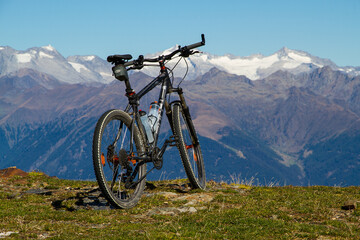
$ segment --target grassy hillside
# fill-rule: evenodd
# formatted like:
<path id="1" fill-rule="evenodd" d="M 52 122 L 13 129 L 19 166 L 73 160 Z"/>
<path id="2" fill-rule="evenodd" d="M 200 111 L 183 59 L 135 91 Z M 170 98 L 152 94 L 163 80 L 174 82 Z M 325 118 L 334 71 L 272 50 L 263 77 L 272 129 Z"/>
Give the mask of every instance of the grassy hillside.
<path id="1" fill-rule="evenodd" d="M 102 197 L 95 182 L 61 180 L 41 173 L 33 173 L 11 176 L 0 174 L 0 237 L 19 239 L 122 239 L 126 238 L 135 239 L 300 239 L 360 239 L 360 212 L 358 208 L 347 210 L 343 209 L 344 202 L 351 200 L 360 200 L 360 187 L 295 187 L 291 186 L 281 187 L 258 187 L 235 184 L 227 184 L 208 182 L 208 191 L 191 191 L 186 180 L 148 182 L 145 193 L 138 206 L 129 210 L 112 209 Z"/>

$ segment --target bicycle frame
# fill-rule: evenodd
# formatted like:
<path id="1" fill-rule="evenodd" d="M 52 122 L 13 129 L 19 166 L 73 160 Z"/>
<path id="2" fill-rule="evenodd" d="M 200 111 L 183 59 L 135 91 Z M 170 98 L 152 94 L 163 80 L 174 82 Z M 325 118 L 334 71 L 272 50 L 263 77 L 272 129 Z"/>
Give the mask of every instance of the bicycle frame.
<path id="1" fill-rule="evenodd" d="M 182 88 L 173 88 L 168 72 L 166 68 L 162 68 L 160 75 L 154 79 L 136 94 L 131 88 L 130 82 L 125 82 L 127 89 L 127 96 L 129 100 L 129 103 L 124 111 L 134 116 L 133 119 L 137 124 L 146 144 L 146 150 L 145 157 L 136 157 L 133 159 L 140 160 L 146 160 L 146 162 L 152 162 L 153 158 L 152 153 L 157 146 L 161 124 L 164 112 L 165 112 L 169 122 L 172 132 L 174 133 L 172 124 L 172 114 L 171 105 L 176 103 L 181 104 L 183 110 L 188 119 L 187 123 L 191 132 L 195 133 L 195 129 L 192 123 L 190 115 L 189 109 L 184 98 Z M 154 139 L 153 143 L 149 144 L 147 140 L 145 132 L 138 110 L 139 102 L 141 98 L 160 84 L 162 84 L 158 100 L 159 106 L 159 126 L 156 130 L 154 134 Z M 172 143 L 176 142 L 176 139 L 171 140 L 170 138 L 166 140 L 160 150 L 157 154 L 156 158 L 161 158 L 165 152 L 166 148 Z M 169 103 L 166 99 L 168 95 L 175 92 L 178 93 L 179 99 Z M 193 143 L 197 144 L 199 143 L 198 139 L 192 139 Z M 133 112 L 129 113 L 132 108 Z M 196 134 L 191 134 L 195 136 Z"/>
<path id="2" fill-rule="evenodd" d="M 125 113 L 126 112 L 133 116 L 133 125 L 136 121 L 137 126 L 138 126 L 146 146 L 146 150 L 145 157 L 136 157 L 133 159 L 140 160 L 145 160 L 145 162 L 152 162 L 154 157 L 161 158 L 163 155 L 166 149 L 174 140 L 167 139 L 156 156 L 152 154 L 157 146 L 163 115 L 165 111 L 170 124 L 172 130 L 172 121 L 171 104 L 177 102 L 181 102 L 182 106 L 186 106 L 185 100 L 183 96 L 182 88 L 173 88 L 171 82 L 168 72 L 166 68 L 162 68 L 160 75 L 154 79 L 142 89 L 139 93 L 135 93 L 130 84 L 129 80 L 125 80 L 125 84 L 127 88 L 126 92 L 127 92 L 126 96 L 128 97 L 129 103 L 125 109 Z M 142 122 L 140 119 L 138 108 L 139 104 L 141 98 L 152 90 L 161 83 L 161 88 L 158 100 L 159 106 L 159 117 L 158 121 L 159 127 L 155 130 L 154 135 L 154 142 L 149 145 Z M 170 105 L 166 99 L 169 94 L 174 92 L 177 92 L 179 95 L 180 101 L 173 101 Z M 133 112 L 129 113 L 132 108 Z M 120 126 L 119 133 L 122 127 Z M 133 147 L 130 147 L 132 152 Z"/>

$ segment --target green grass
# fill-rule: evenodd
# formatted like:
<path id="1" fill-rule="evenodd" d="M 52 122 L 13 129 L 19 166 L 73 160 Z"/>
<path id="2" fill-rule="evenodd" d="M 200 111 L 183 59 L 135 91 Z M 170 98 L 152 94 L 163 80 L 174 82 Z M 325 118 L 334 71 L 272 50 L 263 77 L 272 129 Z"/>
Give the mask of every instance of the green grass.
<path id="1" fill-rule="evenodd" d="M 8 238 L 19 239 L 120 239 L 124 238 L 135 239 L 311 239 L 360 239 L 360 210 L 342 210 L 341 205 L 348 200 L 360 200 L 360 187 L 324 187 L 320 186 L 310 187 L 252 187 L 234 184 L 230 185 L 217 183 L 209 183 L 207 192 L 191 191 L 187 193 L 177 193 L 177 197 L 201 194 L 211 195 L 214 199 L 209 202 L 199 202 L 192 206 L 197 209 L 197 213 L 180 213 L 172 215 L 148 215 L 149 211 L 158 208 L 179 208 L 184 206 L 188 200 L 165 197 L 162 192 L 177 192 L 169 185 L 173 183 L 184 184 L 183 180 L 171 181 L 151 182 L 157 187 L 152 190 L 147 189 L 146 193 L 136 207 L 128 210 L 97 210 L 75 209 L 77 194 L 82 189 L 89 189 L 97 186 L 95 182 L 73 181 L 51 178 L 41 174 L 31 174 L 27 177 L 16 177 L 9 179 L 0 179 L 0 233 L 9 232 L 15 232 Z M 23 194 L 30 189 L 47 189 L 54 191 L 52 195 Z M 61 207 L 55 208 L 53 202 L 61 202 Z"/>

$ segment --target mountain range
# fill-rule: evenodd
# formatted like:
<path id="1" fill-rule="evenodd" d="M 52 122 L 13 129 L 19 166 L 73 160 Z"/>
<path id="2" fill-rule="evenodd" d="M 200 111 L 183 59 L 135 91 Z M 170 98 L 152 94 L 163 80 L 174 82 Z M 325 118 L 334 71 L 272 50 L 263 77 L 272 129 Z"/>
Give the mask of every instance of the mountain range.
<path id="1" fill-rule="evenodd" d="M 186 64 L 182 59 L 175 70 L 175 83 L 179 83 L 188 65 L 187 81 L 181 82 L 202 144 L 208 179 L 231 180 L 235 178 L 252 179 L 261 185 L 270 182 L 298 185 L 358 185 L 360 168 L 360 132 L 360 67 L 339 67 L 330 60 L 313 56 L 305 52 L 284 48 L 269 56 L 255 55 L 247 57 L 217 56 L 206 53 L 191 56 Z M 124 86 L 111 76 L 111 65 L 97 56 L 73 56 L 65 58 L 53 47 L 47 46 L 20 51 L 7 47 L 0 47 L 0 153 L 0 167 L 17 166 L 25 170 L 37 169 L 58 177 L 76 179 L 94 179 L 91 158 L 91 140 L 96 121 L 103 112 L 111 108 L 121 108 L 125 107 Z M 185 177 L 175 148 L 166 152 L 164 168 L 150 177 L 154 178 L 170 178 Z M 135 90 L 139 90 L 159 72 L 157 68 L 147 67 L 130 75 Z M 152 92 L 140 102 L 146 108 L 157 96 L 157 92 Z M 162 131 L 162 139 L 169 135 L 169 127 L 165 125 Z M 176 47 L 156 55 L 165 54 Z"/>

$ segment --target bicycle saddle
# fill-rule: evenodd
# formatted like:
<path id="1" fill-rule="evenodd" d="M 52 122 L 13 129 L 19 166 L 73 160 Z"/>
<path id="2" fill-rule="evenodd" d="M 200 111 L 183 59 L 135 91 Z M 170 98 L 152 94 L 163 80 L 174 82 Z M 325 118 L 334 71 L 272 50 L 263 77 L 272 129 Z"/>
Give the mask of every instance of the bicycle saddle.
<path id="1" fill-rule="evenodd" d="M 128 54 L 123 54 L 125 55 L 112 55 L 107 57 L 107 61 L 113 63 L 124 63 L 126 59 L 127 60 L 128 60 L 132 59 L 132 55 Z"/>

